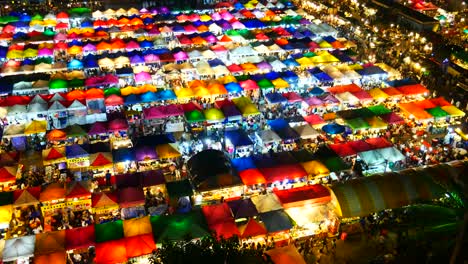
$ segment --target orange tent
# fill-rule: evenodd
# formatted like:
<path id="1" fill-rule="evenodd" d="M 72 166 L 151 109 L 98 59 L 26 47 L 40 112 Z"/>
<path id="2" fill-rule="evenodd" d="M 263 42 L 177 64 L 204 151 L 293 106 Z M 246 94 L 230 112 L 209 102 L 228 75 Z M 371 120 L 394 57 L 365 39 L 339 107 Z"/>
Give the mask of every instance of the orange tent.
<path id="1" fill-rule="evenodd" d="M 128 25 L 130 24 L 130 20 L 128 18 L 124 17 L 118 20 L 118 24 L 124 26 L 124 25 Z"/>
<path id="2" fill-rule="evenodd" d="M 221 42 L 232 42 L 232 39 L 226 35 L 222 35 L 224 36 L 218 41 Z"/>
<path id="3" fill-rule="evenodd" d="M 209 30 L 209 29 L 206 25 L 202 25 L 198 27 L 197 26 L 197 31 L 201 32 L 205 32 Z"/>
<path id="4" fill-rule="evenodd" d="M 85 94 L 85 98 L 88 100 L 93 99 L 99 99 L 104 98 L 104 94 L 103 90 L 96 88 L 92 88 L 87 90 L 86 90 Z"/>
<path id="5" fill-rule="evenodd" d="M 227 94 L 227 91 L 224 86 L 220 83 L 216 81 L 214 81 L 208 85 L 208 89 L 212 95 L 218 95 Z"/>
<path id="6" fill-rule="evenodd" d="M 71 47 L 69 47 L 67 52 L 69 53 L 67 54 L 73 55 L 77 55 L 82 53 L 82 47 L 80 46 L 75 45 Z"/>
<path id="7" fill-rule="evenodd" d="M 114 39 L 113 41 L 112 39 L 111 45 L 111 49 L 125 49 L 126 46 L 124 41 L 120 39 Z"/>
<path id="8" fill-rule="evenodd" d="M 202 44 L 206 44 L 207 41 L 201 37 L 199 36 L 197 36 L 191 39 L 191 40 L 193 44 L 201 45 Z"/>
<path id="9" fill-rule="evenodd" d="M 130 20 L 130 24 L 133 26 L 139 26 L 143 25 L 143 21 L 139 18 L 136 17 Z"/>
<path id="10" fill-rule="evenodd" d="M 112 47 L 111 44 L 110 44 L 106 42 L 103 41 L 101 42 L 96 45 L 96 49 L 99 50 L 111 50 Z"/>
<path id="11" fill-rule="evenodd" d="M 112 18 L 108 20 L 107 19 L 107 24 L 110 26 L 115 26 L 119 24 L 119 23 L 116 19 Z"/>
<path id="12" fill-rule="evenodd" d="M 207 86 L 205 81 L 201 80 L 193 80 L 188 83 L 188 88 L 192 89 L 194 88 L 201 87 L 205 87 Z"/>
<path id="13" fill-rule="evenodd" d="M 353 93 L 362 91 L 362 89 L 357 85 L 353 83 L 352 84 L 344 85 L 339 85 L 331 87 L 328 90 L 328 92 L 335 94 L 343 93 L 348 92 Z"/>
<path id="14" fill-rule="evenodd" d="M 69 101 L 77 100 L 81 100 L 85 99 L 85 92 L 84 92 L 80 90 L 74 90 L 69 92 L 68 92 L 66 96 L 66 99 Z"/>
<path id="15" fill-rule="evenodd" d="M 274 262 L 272 263 L 291 264 L 306 264 L 306 263 L 302 256 L 294 245 L 290 245 L 288 246 L 275 248 L 267 251 L 264 253 L 271 257 L 270 258 Z"/>
<path id="16" fill-rule="evenodd" d="M 39 201 L 44 202 L 55 200 L 64 199 L 65 197 L 65 193 L 66 191 L 62 183 L 52 183 L 44 188 L 42 192 L 41 191 Z"/>
<path id="17" fill-rule="evenodd" d="M 50 263 L 57 264 L 66 264 L 67 262 L 67 256 L 66 252 L 62 251 L 61 252 L 57 252 L 45 255 L 35 255 L 34 258 L 33 263 L 36 264 L 52 264 Z"/>
<path id="18" fill-rule="evenodd" d="M 41 233 L 36 235 L 35 247 L 34 251 L 35 255 L 44 255 L 51 254 L 57 252 L 65 252 L 65 230 L 60 230 L 62 231 L 57 231 Z"/>
<path id="19" fill-rule="evenodd" d="M 46 136 L 47 140 L 52 141 L 61 141 L 66 140 L 67 137 L 66 132 L 62 131 L 64 130 L 55 129 L 53 130 L 51 130 Z"/>

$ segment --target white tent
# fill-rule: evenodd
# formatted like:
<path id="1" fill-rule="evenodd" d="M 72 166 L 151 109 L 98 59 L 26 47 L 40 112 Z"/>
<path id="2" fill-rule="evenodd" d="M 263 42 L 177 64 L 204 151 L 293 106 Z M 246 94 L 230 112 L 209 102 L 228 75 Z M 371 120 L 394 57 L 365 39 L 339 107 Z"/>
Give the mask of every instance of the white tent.
<path id="1" fill-rule="evenodd" d="M 198 63 L 197 62 L 196 69 L 197 71 L 200 76 L 211 76 L 215 74 L 215 73 L 208 63 L 206 61 L 202 61 Z"/>
<path id="2" fill-rule="evenodd" d="M 273 193 L 271 193 L 264 195 L 260 195 L 251 197 L 251 199 L 255 206 L 258 212 L 259 213 L 263 213 L 272 211 L 276 210 L 280 210 L 283 209 L 283 208 L 277 196 Z"/>
<path id="3" fill-rule="evenodd" d="M 212 68 L 213 69 L 215 74 L 217 78 L 222 76 L 229 75 L 230 75 L 230 71 L 228 70 L 226 66 L 223 65 L 219 65 Z"/>
<path id="4" fill-rule="evenodd" d="M 66 101 L 64 97 L 59 93 L 55 93 L 51 99 L 48 101 L 53 102 L 62 101 Z"/>
<path id="5" fill-rule="evenodd" d="M 207 59 L 213 59 L 217 58 L 217 55 L 211 50 L 208 49 L 202 52 L 202 56 Z"/>
<path id="6" fill-rule="evenodd" d="M 28 106 L 28 114 L 34 114 L 43 113 L 47 112 L 47 104 L 41 103 L 30 103 Z"/>
<path id="7" fill-rule="evenodd" d="M 336 98 L 342 103 L 357 104 L 360 102 L 359 98 L 358 98 L 351 93 L 349 92 L 343 92 L 345 93 L 340 93 L 335 95 Z"/>
<path id="8" fill-rule="evenodd" d="M 9 125 L 4 128 L 4 135 L 5 137 L 10 136 L 20 135 L 24 134 L 25 126 L 24 122 L 23 124 L 13 124 Z"/>
<path id="9" fill-rule="evenodd" d="M 203 56 L 201 52 L 197 50 L 193 50 L 193 51 L 188 52 L 188 57 L 189 55 L 190 60 L 198 60 L 203 58 Z"/>
<path id="10" fill-rule="evenodd" d="M 50 106 L 48 110 L 49 111 L 62 111 L 66 110 L 65 106 L 61 103 L 58 101 L 54 101 Z"/>
<path id="11" fill-rule="evenodd" d="M 273 71 L 280 72 L 281 72 L 287 69 L 287 67 L 284 63 L 277 59 L 278 60 L 275 60 L 271 62 L 270 63 L 271 66 Z"/>
<path id="12" fill-rule="evenodd" d="M 23 114 L 27 113 L 27 107 L 24 105 L 15 105 L 8 108 L 8 116 L 12 116 L 25 115 Z"/>
<path id="13" fill-rule="evenodd" d="M 34 234 L 30 236 L 27 236 L 9 239 L 5 241 L 5 245 L 3 251 L 3 261 L 6 262 L 14 261 L 20 258 L 25 258 L 32 257 L 34 254 L 35 242 L 36 238 Z"/>
<path id="14" fill-rule="evenodd" d="M 270 130 L 260 130 L 262 131 L 257 131 L 256 134 L 255 134 L 258 139 L 259 140 L 264 144 L 266 144 L 276 142 L 281 142 L 281 139 L 274 131 Z"/>
<path id="15" fill-rule="evenodd" d="M 300 136 L 303 139 L 308 139 L 315 138 L 321 134 L 317 132 L 317 131 L 308 124 L 304 124 L 306 125 L 301 125 L 292 127 Z"/>
<path id="16" fill-rule="evenodd" d="M 383 157 L 383 158 L 389 162 L 395 162 L 405 160 L 405 156 L 397 149 L 394 147 L 389 147 L 385 148 L 375 150 Z"/>

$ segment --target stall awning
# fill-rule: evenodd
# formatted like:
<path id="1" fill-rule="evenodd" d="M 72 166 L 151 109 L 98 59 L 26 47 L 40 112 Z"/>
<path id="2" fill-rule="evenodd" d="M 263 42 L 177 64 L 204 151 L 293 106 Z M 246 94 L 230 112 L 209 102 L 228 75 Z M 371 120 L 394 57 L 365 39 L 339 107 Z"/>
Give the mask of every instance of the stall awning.
<path id="1" fill-rule="evenodd" d="M 76 249 L 87 248 L 95 244 L 95 230 L 94 225 L 89 225 L 91 226 L 75 228 L 71 229 L 67 229 L 65 232 L 65 239 L 66 243 L 65 244 L 66 250 L 72 250 Z"/>
<path id="2" fill-rule="evenodd" d="M 329 190 L 325 187 L 321 185 L 317 184 L 318 185 L 313 185 L 291 189 L 285 190 L 279 190 L 275 191 L 275 193 L 284 208 L 299 207 L 306 205 L 315 204 L 319 204 L 329 202 L 331 198 Z"/>

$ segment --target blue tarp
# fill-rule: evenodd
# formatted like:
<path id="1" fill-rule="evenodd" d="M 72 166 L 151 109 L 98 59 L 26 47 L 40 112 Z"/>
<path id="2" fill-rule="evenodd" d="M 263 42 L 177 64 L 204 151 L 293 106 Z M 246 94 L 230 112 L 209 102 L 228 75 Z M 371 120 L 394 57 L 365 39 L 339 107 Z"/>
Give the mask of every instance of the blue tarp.
<path id="1" fill-rule="evenodd" d="M 153 43 L 151 41 L 145 40 L 140 42 L 139 43 L 141 48 L 151 48 L 153 47 Z"/>
<path id="2" fill-rule="evenodd" d="M 271 81 L 272 80 L 274 80 L 281 77 L 280 76 L 277 72 L 271 71 L 273 72 L 269 72 L 264 75 L 265 78 Z"/>
<path id="3" fill-rule="evenodd" d="M 80 145 L 73 145 L 69 146 L 66 146 L 66 157 L 68 158 L 72 158 L 85 157 L 89 155 Z"/>
<path id="4" fill-rule="evenodd" d="M 243 90 L 241 86 L 237 83 L 236 82 L 233 82 L 225 84 L 225 89 L 226 89 L 228 93 L 241 93 Z"/>
<path id="5" fill-rule="evenodd" d="M 279 119 L 269 120 L 267 122 L 269 126 L 270 126 L 273 131 L 274 129 L 274 131 L 283 129 L 289 126 L 288 122 L 284 119 L 280 118 Z"/>
<path id="6" fill-rule="evenodd" d="M 358 73 L 363 76 L 378 75 L 386 75 L 387 73 L 379 67 L 377 66 L 371 66 L 360 70 L 357 70 Z"/>
<path id="7" fill-rule="evenodd" d="M 149 91 L 140 96 L 140 98 L 141 102 L 148 103 L 153 102 L 158 100 L 159 98 L 156 93 Z"/>
<path id="8" fill-rule="evenodd" d="M 291 58 L 289 59 L 287 59 L 283 61 L 282 60 L 283 64 L 284 64 L 289 67 L 296 67 L 300 66 L 298 62 Z"/>
<path id="9" fill-rule="evenodd" d="M 332 135 L 336 134 L 340 134 L 344 132 L 345 132 L 345 127 L 341 125 L 335 123 L 331 123 L 331 124 L 324 125 L 322 128 L 323 131 L 327 133 Z"/>
<path id="10" fill-rule="evenodd" d="M 321 38 L 323 39 L 323 40 L 329 43 L 335 42 L 337 40 L 331 36 L 326 36 Z"/>
<path id="11" fill-rule="evenodd" d="M 31 16 L 30 16 L 27 14 L 23 14 L 19 16 L 19 20 L 22 21 L 28 22 L 31 21 Z"/>
<path id="12" fill-rule="evenodd" d="M 132 94 L 126 97 L 125 98 L 124 104 L 127 105 L 131 105 L 135 104 L 140 103 L 140 98 L 137 97 L 137 95 Z"/>
<path id="13" fill-rule="evenodd" d="M 308 93 L 312 96 L 318 96 L 324 94 L 324 90 L 318 87 L 315 87 Z"/>
<path id="14" fill-rule="evenodd" d="M 251 157 L 244 157 L 240 158 L 232 159 L 231 162 L 234 168 L 238 171 L 244 171 L 244 170 L 256 168 L 254 161 Z"/>
<path id="15" fill-rule="evenodd" d="M 286 101 L 288 100 L 279 93 L 275 92 L 271 93 L 269 93 L 265 95 L 266 100 L 271 104 L 284 103 L 288 102 Z"/>
<path id="16" fill-rule="evenodd" d="M 253 143 L 246 133 L 244 131 L 240 130 L 233 130 L 231 131 L 225 131 L 225 137 L 226 141 L 229 140 L 234 146 L 235 147 L 246 146 L 253 145 Z"/>
<path id="17" fill-rule="evenodd" d="M 282 78 L 287 82 L 291 84 L 292 83 L 296 83 L 298 80 L 299 79 L 297 75 L 293 72 L 289 70 L 287 71 L 286 71 L 281 74 L 281 78 Z"/>
<path id="18" fill-rule="evenodd" d="M 315 76 L 319 81 L 324 82 L 328 82 L 333 81 L 333 78 L 332 78 L 327 74 L 323 72 L 321 73 L 314 74 L 314 78 Z"/>
<path id="19" fill-rule="evenodd" d="M 113 160 L 116 164 L 116 162 L 134 161 L 136 160 L 134 150 L 129 148 L 125 148 L 121 149 L 113 150 L 112 154 L 113 158 Z"/>
<path id="20" fill-rule="evenodd" d="M 175 94 L 172 90 L 162 90 L 157 92 L 156 91 L 157 96 L 162 100 L 173 100 L 177 99 L 177 98 Z"/>
<path id="21" fill-rule="evenodd" d="M 80 26 L 82 27 L 80 28 L 88 28 L 93 27 L 93 22 L 89 20 L 86 20 L 82 22 Z"/>
<path id="22" fill-rule="evenodd" d="M 68 64 L 67 67 L 70 70 L 75 70 L 82 69 L 83 67 L 83 63 L 80 61 L 76 59 L 71 60 Z"/>
<path id="23" fill-rule="evenodd" d="M 389 81 L 386 81 L 387 84 L 392 87 L 398 87 L 402 86 L 407 85 L 417 84 L 418 82 L 410 78 L 405 78 L 405 79 Z"/>
<path id="24" fill-rule="evenodd" d="M 89 57 L 88 59 L 88 57 L 83 60 L 84 67 L 87 68 L 99 68 L 99 66 L 96 59 L 94 57 L 93 55 L 93 57 Z"/>
<path id="25" fill-rule="evenodd" d="M 212 60 L 211 60 L 208 62 L 211 68 L 212 67 L 220 66 L 224 66 L 224 63 L 219 59 L 214 59 Z"/>
<path id="26" fill-rule="evenodd" d="M 277 232 L 285 230 L 288 230 L 292 228 L 292 223 L 289 217 L 284 210 L 277 210 L 273 211 L 267 212 L 260 214 L 260 218 L 264 224 L 266 228 L 269 233 Z"/>

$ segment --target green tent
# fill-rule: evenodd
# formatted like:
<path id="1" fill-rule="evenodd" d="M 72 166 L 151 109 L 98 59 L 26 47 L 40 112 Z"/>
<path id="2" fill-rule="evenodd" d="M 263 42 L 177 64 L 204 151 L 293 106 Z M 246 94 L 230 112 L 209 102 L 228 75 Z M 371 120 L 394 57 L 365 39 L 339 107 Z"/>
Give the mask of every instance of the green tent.
<path id="1" fill-rule="evenodd" d="M 240 36 L 240 34 L 237 30 L 231 29 L 229 30 L 227 30 L 226 33 L 227 36 Z"/>
<path id="2" fill-rule="evenodd" d="M 238 82 L 243 81 L 249 80 L 251 78 L 247 75 L 238 75 L 240 76 L 235 76 L 235 77 Z"/>
<path id="3" fill-rule="evenodd" d="M 354 116 L 356 116 L 362 118 L 366 118 L 375 116 L 375 115 L 372 111 L 367 108 L 363 107 L 364 108 L 360 108 L 352 110 L 354 112 Z"/>
<path id="4" fill-rule="evenodd" d="M 67 137 L 78 137 L 87 135 L 87 133 L 80 125 L 76 125 L 77 124 L 67 127 L 66 131 Z"/>
<path id="5" fill-rule="evenodd" d="M 192 110 L 194 111 L 186 112 L 185 115 L 187 122 L 192 123 L 198 122 L 202 122 L 206 120 L 202 112 L 198 110 Z"/>
<path id="6" fill-rule="evenodd" d="M 77 78 L 73 79 L 69 81 L 68 82 L 68 87 L 71 88 L 84 87 L 85 84 L 83 79 L 75 79 Z"/>
<path id="7" fill-rule="evenodd" d="M 1 22 L 6 23 L 11 23 L 19 21 L 19 18 L 15 16 L 3 16 Z"/>
<path id="8" fill-rule="evenodd" d="M 349 168 L 343 161 L 340 157 L 332 157 L 326 159 L 320 160 L 328 169 L 331 172 L 337 172 L 349 169 Z"/>
<path id="9" fill-rule="evenodd" d="M 107 241 L 120 239 L 124 237 L 123 228 L 123 222 L 122 220 L 119 220 L 115 221 L 102 224 L 96 224 L 95 227 L 95 241 L 98 243 L 105 242 Z"/>
<path id="10" fill-rule="evenodd" d="M 170 241 L 178 241 L 183 240 L 188 237 L 193 238 L 199 238 L 210 235 L 210 233 L 204 216 L 200 210 L 194 210 L 186 214 L 177 214 L 166 216 L 153 216 L 150 218 L 154 239 L 160 243 L 166 239 Z"/>
<path id="11" fill-rule="evenodd" d="M 89 8 L 83 7 L 75 7 L 77 8 L 73 8 L 69 10 L 69 13 L 72 14 L 84 14 L 91 13 L 91 10 Z"/>
<path id="12" fill-rule="evenodd" d="M 64 89 L 68 88 L 68 82 L 66 80 L 60 79 L 54 79 L 49 82 L 49 88 L 52 89 Z"/>
<path id="13" fill-rule="evenodd" d="M 35 60 L 35 65 L 42 64 L 40 63 L 52 64 L 53 62 L 53 58 L 49 57 L 42 57 Z"/>
<path id="14" fill-rule="evenodd" d="M 168 194 L 170 198 L 177 198 L 187 196 L 192 196 L 193 194 L 193 189 L 191 184 L 188 179 L 187 180 L 168 182 L 166 183 L 166 187 Z"/>
<path id="15" fill-rule="evenodd" d="M 14 200 L 13 192 L 0 192 L 0 206 L 6 205 L 13 204 Z"/>
<path id="16" fill-rule="evenodd" d="M 56 33 L 55 33 L 52 29 L 48 28 L 42 33 L 46 36 L 50 36 L 49 37 L 55 36 Z"/>
<path id="17" fill-rule="evenodd" d="M 121 92 L 120 94 L 120 89 L 117 87 L 112 87 L 104 90 L 104 94 L 106 97 L 111 95 L 113 95 L 111 94 L 120 96 Z"/>
<path id="18" fill-rule="evenodd" d="M 443 110 L 440 106 L 436 106 L 438 107 L 427 109 L 425 110 L 430 114 L 436 119 L 441 118 L 446 118 L 444 117 L 449 116 L 449 114 Z"/>
<path id="19" fill-rule="evenodd" d="M 350 127 L 354 130 L 358 130 L 365 129 L 369 128 L 370 126 L 366 121 L 361 118 L 356 118 L 352 119 L 349 119 L 345 121 L 349 127 Z"/>
<path id="20" fill-rule="evenodd" d="M 265 78 L 257 82 L 257 85 L 262 89 L 273 89 L 274 87 L 274 86 L 271 81 Z"/>
<path id="21" fill-rule="evenodd" d="M 371 106 L 366 108 L 368 109 L 376 115 L 382 115 L 391 113 L 393 112 L 384 106 L 385 105 L 379 104 L 380 105 Z"/>
<path id="22" fill-rule="evenodd" d="M 304 53 L 303 56 L 309 58 L 317 56 L 318 55 L 313 52 L 306 52 L 308 53 Z"/>
<path id="23" fill-rule="evenodd" d="M 42 15 L 36 13 L 31 19 L 31 21 L 37 20 L 42 21 L 44 19 Z"/>

